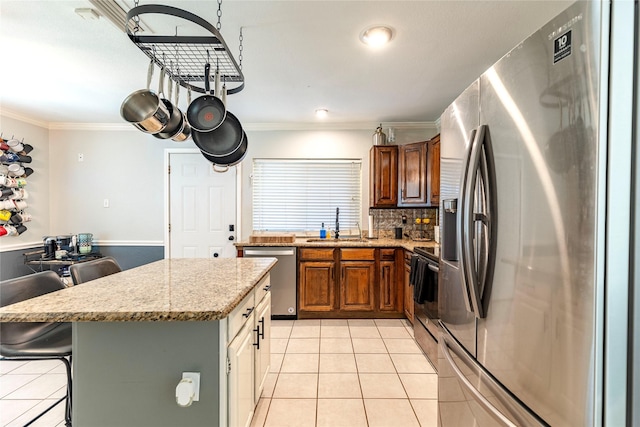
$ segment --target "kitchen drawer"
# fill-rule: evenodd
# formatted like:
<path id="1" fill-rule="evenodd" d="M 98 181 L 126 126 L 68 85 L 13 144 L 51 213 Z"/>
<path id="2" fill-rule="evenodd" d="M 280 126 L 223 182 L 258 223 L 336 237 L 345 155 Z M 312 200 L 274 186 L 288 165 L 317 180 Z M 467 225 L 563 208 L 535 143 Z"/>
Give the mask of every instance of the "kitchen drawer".
<path id="1" fill-rule="evenodd" d="M 232 311 L 228 317 L 228 339 L 230 343 L 242 328 L 242 327 L 246 322 L 251 313 L 255 308 L 255 290 L 248 294 L 242 302 Z"/>
<path id="2" fill-rule="evenodd" d="M 255 304 L 258 305 L 262 301 L 264 297 L 269 291 L 271 285 L 270 282 L 270 275 L 267 275 L 266 277 L 262 279 L 258 285 L 256 286 L 254 291 L 255 293 Z"/>
<path id="3" fill-rule="evenodd" d="M 352 248 L 354 249 L 348 248 L 350 249 L 341 249 L 341 260 L 358 260 L 371 261 L 375 260 L 375 249 L 371 248 Z"/>
<path id="4" fill-rule="evenodd" d="M 382 260 L 386 260 L 395 261 L 396 249 L 380 249 L 380 259 Z"/>
<path id="5" fill-rule="evenodd" d="M 301 248 L 299 252 L 299 258 L 306 260 L 328 260 L 333 261 L 334 248 L 312 248 L 314 249 L 306 248 Z"/>

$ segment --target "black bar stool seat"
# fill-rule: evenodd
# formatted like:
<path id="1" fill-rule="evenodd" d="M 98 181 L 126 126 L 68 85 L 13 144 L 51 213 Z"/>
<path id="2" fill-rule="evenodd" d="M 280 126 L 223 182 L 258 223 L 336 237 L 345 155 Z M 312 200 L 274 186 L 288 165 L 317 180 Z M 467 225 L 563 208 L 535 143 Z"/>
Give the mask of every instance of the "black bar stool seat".
<path id="1" fill-rule="evenodd" d="M 59 360 L 65 364 L 67 375 L 67 391 L 66 395 L 54 403 L 24 426 L 28 426 L 65 399 L 65 426 L 71 427 L 72 380 L 71 369 L 72 343 L 72 328 L 71 323 L 49 322 L 1 322 L 0 327 L 0 355 L 2 360 L 24 361 L 43 360 Z M 12 304 L 64 289 L 64 285 L 56 273 L 52 271 L 46 271 L 0 282 L 0 308 Z"/>

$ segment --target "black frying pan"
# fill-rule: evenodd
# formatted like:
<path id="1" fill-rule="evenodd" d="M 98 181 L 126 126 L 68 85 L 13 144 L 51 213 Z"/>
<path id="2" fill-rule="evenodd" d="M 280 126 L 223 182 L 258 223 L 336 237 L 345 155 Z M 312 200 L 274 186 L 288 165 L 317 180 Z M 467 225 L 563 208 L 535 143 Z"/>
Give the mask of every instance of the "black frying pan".
<path id="1" fill-rule="evenodd" d="M 211 94 L 209 78 L 210 78 L 210 63 L 205 64 L 205 88 L 206 94 L 195 99 L 189 106 L 187 112 L 187 119 L 192 129 L 201 132 L 209 132 L 215 130 L 224 122 L 226 114 L 226 107 L 220 98 Z"/>
<path id="2" fill-rule="evenodd" d="M 210 156 L 218 158 L 227 156 L 232 154 L 239 149 L 242 143 L 244 133 L 240 122 L 235 115 L 227 111 L 226 117 L 222 124 L 216 129 L 209 132 L 200 132 L 196 130 L 192 130 L 192 137 L 197 147 L 203 152 Z"/>
<path id="3" fill-rule="evenodd" d="M 227 170 L 221 170 L 215 169 L 215 165 L 230 167 L 235 165 L 242 161 L 246 154 L 248 147 L 248 139 L 245 133 L 243 131 L 243 137 L 242 142 L 237 150 L 233 153 L 227 156 L 217 157 L 211 156 L 204 152 L 201 153 L 205 158 L 214 164 L 214 170 L 218 172 L 223 172 Z"/>

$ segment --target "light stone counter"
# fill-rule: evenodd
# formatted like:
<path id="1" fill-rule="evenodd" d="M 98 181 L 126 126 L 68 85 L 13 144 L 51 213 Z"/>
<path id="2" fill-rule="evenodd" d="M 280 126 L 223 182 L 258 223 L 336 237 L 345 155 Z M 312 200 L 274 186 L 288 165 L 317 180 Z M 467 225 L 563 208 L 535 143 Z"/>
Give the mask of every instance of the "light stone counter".
<path id="1" fill-rule="evenodd" d="M 86 283 L 9 306 L 0 309 L 0 321 L 45 321 L 50 322 L 83 321 L 115 322 L 126 321 L 204 321 L 217 320 L 226 317 L 275 265 L 276 258 L 234 258 L 230 259 L 168 259 L 155 262 Z"/>
<path id="2" fill-rule="evenodd" d="M 407 239 L 397 239 L 389 238 L 369 239 L 365 238 L 360 240 L 338 239 L 327 239 L 320 241 L 314 236 L 296 238 L 295 242 L 291 243 L 251 243 L 248 241 L 235 242 L 235 246 L 239 249 L 246 247 L 285 247 L 330 247 L 369 247 L 400 248 L 412 251 L 416 247 L 437 247 L 440 245 L 432 240 L 426 241 L 422 241 Z"/>

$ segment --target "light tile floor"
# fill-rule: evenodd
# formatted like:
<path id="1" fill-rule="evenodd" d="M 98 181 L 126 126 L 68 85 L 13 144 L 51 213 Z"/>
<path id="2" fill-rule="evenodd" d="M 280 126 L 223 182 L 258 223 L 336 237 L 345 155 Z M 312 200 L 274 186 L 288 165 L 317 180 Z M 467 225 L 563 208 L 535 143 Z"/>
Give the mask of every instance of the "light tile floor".
<path id="1" fill-rule="evenodd" d="M 263 427 L 307 426 L 356 427 L 360 426 L 401 427 L 417 426 L 428 427 L 437 426 L 437 375 L 413 339 L 412 326 L 405 320 L 316 320 L 272 321 L 271 368 L 262 397 L 257 406 L 252 425 Z M 0 426 L 21 426 L 65 393 L 66 379 L 63 363 L 54 361 L 11 362 L 0 360 Z M 34 423 L 34 427 L 64 427 L 64 402 Z"/>
<path id="2" fill-rule="evenodd" d="M 66 372 L 63 363 L 58 361 L 31 361 L 27 362 L 7 361 L 0 361 L 0 426 L 22 426 L 57 400 L 65 395 L 66 389 Z M 37 427 L 59 427 L 64 426 L 64 401 L 35 422 L 32 426 Z"/>
<path id="3" fill-rule="evenodd" d="M 372 426 L 387 427 L 407 427 L 412 426 L 433 427 L 437 426 L 437 374 L 414 341 L 412 325 L 405 320 L 390 319 L 360 320 L 304 320 L 272 322 L 271 370 L 252 422 L 253 427 L 317 426 L 346 427 Z"/>

